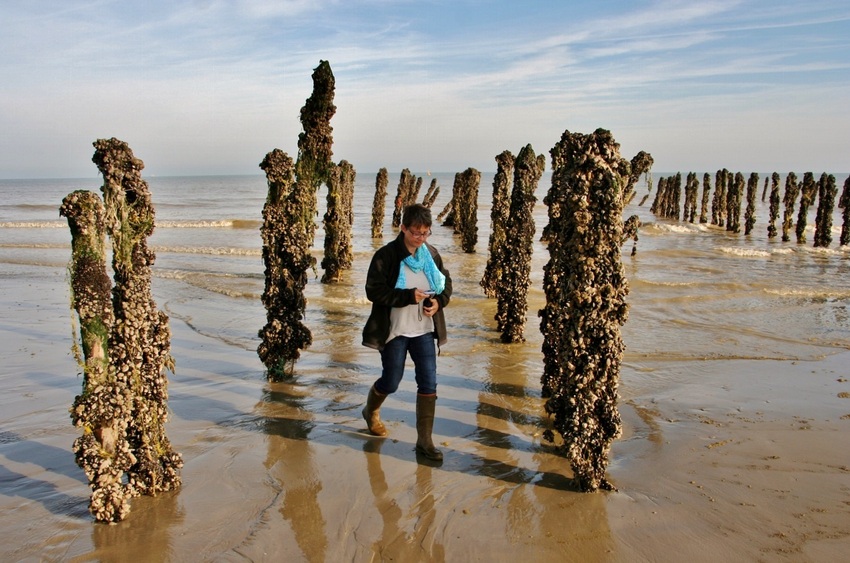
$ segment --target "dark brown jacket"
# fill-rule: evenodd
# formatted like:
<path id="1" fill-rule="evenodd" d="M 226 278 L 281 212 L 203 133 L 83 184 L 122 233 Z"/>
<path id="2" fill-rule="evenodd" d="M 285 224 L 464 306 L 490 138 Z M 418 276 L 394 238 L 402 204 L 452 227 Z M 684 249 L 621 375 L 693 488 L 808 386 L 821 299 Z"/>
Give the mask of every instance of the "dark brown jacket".
<path id="1" fill-rule="evenodd" d="M 400 289 L 394 288 L 399 275 L 402 260 L 411 255 L 404 242 L 404 234 L 400 233 L 396 239 L 377 250 L 372 258 L 367 275 L 365 290 L 367 298 L 372 302 L 371 313 L 363 330 L 363 345 L 380 350 L 385 346 L 390 330 L 390 312 L 393 307 L 402 307 L 416 303 L 414 289 Z M 440 346 L 446 343 L 447 337 L 444 310 L 451 298 L 452 284 L 449 272 L 444 268 L 440 254 L 435 248 L 425 243 L 436 265 L 446 278 L 445 287 L 442 293 L 434 297 L 441 305 L 434 317 L 435 336 Z"/>

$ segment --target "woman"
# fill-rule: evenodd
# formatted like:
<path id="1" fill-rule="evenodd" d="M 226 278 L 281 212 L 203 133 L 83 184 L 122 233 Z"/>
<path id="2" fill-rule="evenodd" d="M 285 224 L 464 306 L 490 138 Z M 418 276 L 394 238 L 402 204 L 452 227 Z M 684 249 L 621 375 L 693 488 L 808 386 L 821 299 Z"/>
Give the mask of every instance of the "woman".
<path id="1" fill-rule="evenodd" d="M 431 210 L 419 203 L 405 208 L 402 220 L 401 231 L 396 239 L 378 250 L 373 257 L 367 274 L 366 295 L 372 303 L 371 314 L 363 330 L 363 345 L 377 349 L 381 352 L 382 375 L 371 387 L 362 413 L 370 432 L 377 436 L 387 436 L 388 432 L 379 415 L 379 409 L 386 397 L 397 390 L 402 378 L 408 352 L 414 363 L 417 388 L 416 415 L 417 438 L 416 452 L 431 460 L 440 461 L 444 455 L 434 445 L 431 437 L 436 403 L 436 346 L 446 343 L 446 326 L 443 310 L 449 303 L 452 290 L 451 278 L 437 250 L 425 242 L 431 232 Z"/>

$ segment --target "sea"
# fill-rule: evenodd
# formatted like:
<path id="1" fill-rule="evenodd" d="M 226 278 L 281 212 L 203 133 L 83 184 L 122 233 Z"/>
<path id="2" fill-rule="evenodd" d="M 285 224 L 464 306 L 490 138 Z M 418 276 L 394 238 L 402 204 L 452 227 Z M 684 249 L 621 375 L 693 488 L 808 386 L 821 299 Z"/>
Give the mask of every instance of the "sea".
<path id="1" fill-rule="evenodd" d="M 834 209 L 831 247 L 813 247 L 816 204 L 809 209 L 806 243 L 786 242 L 767 236 L 768 206 L 758 193 L 756 225 L 751 235 L 729 233 L 722 227 L 655 217 L 649 210 L 655 192 L 642 180 L 635 187 L 637 194 L 622 216 L 638 215 L 642 223 L 637 242 L 627 241 L 622 248 L 622 259 L 629 282 L 630 318 L 621 330 L 627 347 L 623 363 L 639 365 L 644 359 L 686 361 L 729 358 L 788 359 L 818 357 L 826 348 L 846 348 L 850 342 L 850 248 L 837 245 L 842 224 L 841 209 Z M 265 313 L 260 298 L 265 284 L 260 232 L 267 185 L 263 175 L 147 178 L 156 212 L 156 227 L 148 243 L 156 254 L 153 283 L 159 306 L 170 315 L 187 322 L 199 332 L 233 346 L 256 350 Z M 100 193 L 100 177 L 84 179 L 0 180 L 0 284 L 25 283 L 28 278 L 65 278 L 70 256 L 70 231 L 58 210 L 64 196 L 80 188 Z M 371 238 L 371 215 L 376 173 L 358 173 L 354 194 L 353 265 L 336 284 L 322 284 L 319 267 L 305 289 L 308 302 L 305 322 L 314 334 L 314 345 L 305 352 L 305 365 L 316 359 L 315 353 L 333 355 L 343 347 L 359 347 L 360 329 L 369 309 L 363 288 L 371 253 L 397 235 L 390 222 L 398 174 L 390 176 L 382 239 Z M 435 220 L 450 199 L 454 173 L 423 173 L 422 195 L 433 178 L 442 191 L 433 206 L 435 222 L 429 242 L 439 249 L 454 281 L 455 293 L 448 315 L 451 343 L 446 349 L 475 350 L 482 346 L 510 350 L 517 347 L 495 344 L 494 300 L 485 298 L 479 284 L 487 261 L 493 174 L 482 174 L 478 203 L 478 241 L 474 253 L 462 252 L 459 237 Z M 534 215 L 536 233 L 524 349 L 541 344 L 537 312 L 544 304 L 541 275 L 549 253 L 538 237 L 548 220 L 543 199 L 551 183 L 547 173 L 540 181 Z M 326 194 L 323 186 L 318 193 L 319 213 L 313 254 L 321 264 L 324 236 L 321 222 Z M 835 174 L 839 190 L 848 174 Z"/>

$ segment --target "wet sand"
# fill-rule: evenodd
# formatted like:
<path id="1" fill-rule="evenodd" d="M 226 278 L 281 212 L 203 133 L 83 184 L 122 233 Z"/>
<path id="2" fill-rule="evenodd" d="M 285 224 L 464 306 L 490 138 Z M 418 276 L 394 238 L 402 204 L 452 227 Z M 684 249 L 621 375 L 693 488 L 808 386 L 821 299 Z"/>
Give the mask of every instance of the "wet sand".
<path id="1" fill-rule="evenodd" d="M 438 364 L 440 388 L 434 438 L 446 455 L 440 467 L 418 462 L 415 455 L 414 388 L 409 376 L 381 411 L 392 435 L 388 439 L 369 438 L 359 411 L 378 368 L 378 355 L 349 341 L 333 343 L 319 335 L 291 383 L 266 383 L 256 353 L 194 331 L 191 317 L 171 315 L 172 349 L 178 372 L 171 376 L 169 438 L 184 458 L 183 486 L 177 493 L 134 499 L 129 517 L 117 526 L 95 524 L 87 511 L 88 486 L 70 451 L 76 433 L 66 411 L 81 387 L 70 352 L 70 317 L 66 284 L 60 272 L 55 278 L 3 284 L 0 293 L 6 311 L 0 329 L 3 353 L 0 442 L 0 519 L 4 533 L 0 561 L 561 561 L 837 561 L 850 551 L 850 455 L 847 451 L 850 410 L 847 350 L 812 361 L 730 360 L 680 363 L 627 355 L 620 388 L 624 435 L 613 446 L 609 473 L 619 492 L 586 494 L 575 491 L 566 461 L 540 437 L 546 425 L 539 390 L 539 340 L 510 346 L 484 341 L 474 351 L 444 347 Z"/>

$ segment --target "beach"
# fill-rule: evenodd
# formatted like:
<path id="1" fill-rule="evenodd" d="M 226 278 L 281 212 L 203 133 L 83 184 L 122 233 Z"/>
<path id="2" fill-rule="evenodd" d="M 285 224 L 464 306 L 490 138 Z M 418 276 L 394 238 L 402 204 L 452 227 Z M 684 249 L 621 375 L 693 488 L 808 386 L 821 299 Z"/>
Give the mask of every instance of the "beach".
<path id="1" fill-rule="evenodd" d="M 482 176 L 477 252 L 464 254 L 450 229 L 435 224 L 430 242 L 439 248 L 454 281 L 454 296 L 446 313 L 450 339 L 438 358 L 438 403 L 433 437 L 446 456 L 442 465 L 425 464 L 415 456 L 415 391 L 411 365 L 398 393 L 388 398 L 381 411 L 391 435 L 384 439 L 368 436 L 360 411 L 381 364 L 377 352 L 360 345 L 360 332 L 370 309 L 362 288 L 371 253 L 395 235 L 387 220 L 382 241 L 368 236 L 375 173 L 357 175 L 353 266 L 336 285 L 309 279 L 306 324 L 314 335 L 288 382 L 269 383 L 256 353 L 258 331 L 265 320 L 259 227 L 266 183 L 264 177 L 148 178 L 157 212 L 153 290 L 157 305 L 170 316 L 175 373 L 169 375 L 169 440 L 184 459 L 183 486 L 176 492 L 134 499 L 127 520 L 114 525 L 96 524 L 87 509 L 89 487 L 70 450 L 78 433 L 67 412 L 83 381 L 72 351 L 74 332 L 67 273 L 71 234 L 57 215 L 62 196 L 79 186 L 98 191 L 99 179 L 26 182 L 0 181 L 0 289 L 3 365 L 0 371 L 0 516 L 4 532 L 0 561 L 556 561 L 836 561 L 850 550 L 850 372 L 850 264 L 848 247 L 811 248 L 812 207 L 807 245 L 767 240 L 764 202 L 753 235 L 734 234 L 717 227 L 657 219 L 635 203 L 626 208 L 644 221 L 635 255 L 626 242 L 622 258 L 631 288 L 620 387 L 623 436 L 613 443 L 608 474 L 617 492 L 580 493 L 575 488 L 567 460 L 541 436 L 550 423 L 541 398 L 542 351 L 537 312 L 544 304 L 541 272 L 548 256 L 542 242 L 535 243 L 525 343 L 502 345 L 493 320 L 497 305 L 478 286 L 487 257 L 491 174 Z M 544 175 L 535 214 L 538 237 L 546 221 Z M 442 174 L 435 214 L 447 203 L 453 174 Z M 322 229 L 318 229 L 314 254 L 321 261 Z M 391 174 L 390 200 L 398 177 Z"/>

